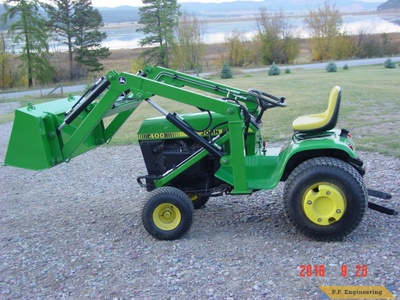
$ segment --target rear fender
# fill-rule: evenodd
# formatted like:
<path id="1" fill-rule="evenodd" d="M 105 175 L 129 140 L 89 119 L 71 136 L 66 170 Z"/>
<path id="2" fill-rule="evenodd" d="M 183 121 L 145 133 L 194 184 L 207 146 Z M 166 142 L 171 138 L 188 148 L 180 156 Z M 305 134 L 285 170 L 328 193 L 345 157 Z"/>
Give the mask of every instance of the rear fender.
<path id="1" fill-rule="evenodd" d="M 303 162 L 311 158 L 325 156 L 338 158 L 350 164 L 362 175 L 364 175 L 363 163 L 357 156 L 354 144 L 350 136 L 342 134 L 343 131 L 335 129 L 319 136 L 311 137 L 304 139 L 299 139 L 294 136 L 291 143 L 281 153 L 283 164 L 282 163 L 281 181 L 285 181 L 294 168 Z"/>

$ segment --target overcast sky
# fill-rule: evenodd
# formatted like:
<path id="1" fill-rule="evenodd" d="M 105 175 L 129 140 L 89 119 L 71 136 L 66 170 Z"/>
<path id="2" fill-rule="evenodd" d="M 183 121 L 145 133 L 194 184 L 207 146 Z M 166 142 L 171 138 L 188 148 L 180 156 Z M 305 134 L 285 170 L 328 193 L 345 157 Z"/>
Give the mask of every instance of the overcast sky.
<path id="1" fill-rule="evenodd" d="M 112 1 L 108 0 L 92 0 L 92 4 L 97 7 L 114 7 L 124 5 L 137 6 L 141 6 L 143 1 L 139 0 L 116 0 Z M 212 2 L 225 2 L 236 1 L 234 0 L 178 0 L 178 3 L 191 2 L 205 2 L 203 3 Z M 382 3 L 387 1 L 385 0 L 360 0 L 358 1 L 367 2 L 380 2 Z M 336 1 L 331 1 L 332 4 Z M 320 2 L 323 3 L 323 1 Z M 250 0 L 253 1 L 255 0 Z"/>
<path id="2" fill-rule="evenodd" d="M 125 5 L 136 6 L 142 6 L 142 0 L 112 0 L 114 1 L 106 0 L 92 0 L 92 2 L 93 6 L 100 7 L 113 7 Z M 239 1 L 241 0 L 178 0 L 178 3 L 191 2 L 201 2 L 206 3 L 215 2 L 219 3 L 224 2 L 228 2 Z M 358 1 L 365 2 L 378 2 L 382 3 L 388 1 L 386 0 L 360 0 Z M 245 1 L 263 1 L 261 0 L 242 0 Z M 334 0 L 330 2 L 333 4 L 336 2 Z M 4 1 L 0 0 L 0 4 Z M 321 0 L 321 4 L 325 1 Z"/>

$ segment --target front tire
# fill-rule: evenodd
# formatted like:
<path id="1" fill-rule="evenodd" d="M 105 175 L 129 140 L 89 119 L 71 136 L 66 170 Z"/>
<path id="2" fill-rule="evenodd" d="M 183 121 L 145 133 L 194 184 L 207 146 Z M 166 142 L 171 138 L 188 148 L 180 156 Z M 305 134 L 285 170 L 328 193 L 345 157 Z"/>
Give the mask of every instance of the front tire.
<path id="1" fill-rule="evenodd" d="M 193 205 L 189 197 L 183 192 L 176 188 L 170 187 L 162 187 L 152 191 L 145 200 L 145 201 L 142 211 L 142 222 L 147 232 L 154 237 L 161 240 L 173 240 L 178 239 L 188 231 L 193 223 L 194 211 Z"/>
<path id="2" fill-rule="evenodd" d="M 304 162 L 294 169 L 286 182 L 284 190 L 284 200 L 285 210 L 289 220 L 300 232 L 314 239 L 327 241 L 332 240 L 340 240 L 351 232 L 358 226 L 362 219 L 366 209 L 368 195 L 361 176 L 352 166 L 339 159 L 328 157 L 318 157 Z"/>

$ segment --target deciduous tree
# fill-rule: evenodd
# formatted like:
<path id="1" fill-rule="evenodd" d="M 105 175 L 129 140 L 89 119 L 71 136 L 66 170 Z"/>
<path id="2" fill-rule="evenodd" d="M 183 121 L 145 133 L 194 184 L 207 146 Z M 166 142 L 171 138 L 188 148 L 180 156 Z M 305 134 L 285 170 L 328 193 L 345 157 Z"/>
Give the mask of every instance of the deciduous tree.
<path id="1" fill-rule="evenodd" d="M 282 11 L 278 13 L 269 13 L 265 7 L 259 9 L 259 15 L 257 16 L 258 38 L 262 44 L 263 52 L 263 61 L 267 64 L 272 64 L 273 62 L 280 63 L 288 63 L 298 57 L 299 53 L 298 39 L 296 38 L 292 28 L 285 17 Z"/>
<path id="2" fill-rule="evenodd" d="M 228 54 L 228 62 L 230 66 L 235 67 L 243 67 L 246 62 L 248 50 L 250 49 L 245 45 L 251 43 L 246 37 L 242 31 L 235 30 L 229 34 L 225 36 L 224 45 L 227 50 Z"/>
<path id="3" fill-rule="evenodd" d="M 183 13 L 175 30 L 175 37 L 172 44 L 175 64 L 186 70 L 201 70 L 201 59 L 205 52 L 206 48 L 203 38 L 205 23 L 198 19 L 195 15 L 191 15 L 187 13 Z"/>
<path id="4" fill-rule="evenodd" d="M 262 55 L 263 49 L 262 44 L 258 35 L 248 38 L 244 32 L 235 29 L 230 33 L 225 36 L 224 42 L 224 46 L 227 51 L 227 59 L 222 56 L 222 61 L 228 61 L 229 65 L 233 67 L 246 67 L 252 64 L 258 64 L 262 59 Z"/>
<path id="5" fill-rule="evenodd" d="M 304 20 L 308 27 L 311 35 L 311 45 L 312 55 L 314 60 L 323 60 L 336 58 L 335 53 L 338 48 L 338 44 L 340 41 L 342 24 L 343 24 L 341 13 L 335 8 L 335 4 L 331 6 L 327 0 L 322 7 L 318 7 L 318 9 L 314 11 L 309 11 L 308 15 Z"/>
<path id="6" fill-rule="evenodd" d="M 396 54 L 400 52 L 400 43 L 394 39 L 393 34 L 385 33 L 379 34 L 367 33 L 365 29 L 358 34 L 356 43 L 357 47 L 356 51 L 357 53 L 357 57 L 363 58 L 367 57 L 369 58 L 374 57 L 391 56 Z"/>

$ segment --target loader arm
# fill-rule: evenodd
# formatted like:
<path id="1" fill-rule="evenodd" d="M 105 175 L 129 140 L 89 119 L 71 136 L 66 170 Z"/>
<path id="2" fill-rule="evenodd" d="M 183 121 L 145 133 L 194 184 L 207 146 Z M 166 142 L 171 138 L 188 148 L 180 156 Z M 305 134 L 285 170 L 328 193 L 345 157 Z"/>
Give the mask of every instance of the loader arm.
<path id="1" fill-rule="evenodd" d="M 46 169 L 69 160 L 102 144 L 109 141 L 112 137 L 143 100 L 147 102 L 157 109 L 172 123 L 181 130 L 189 135 L 209 153 L 220 158 L 225 165 L 235 162 L 233 178 L 236 193 L 248 193 L 245 170 L 245 150 L 244 131 L 249 124 L 245 124 L 247 110 L 238 101 L 242 102 L 252 110 L 253 115 L 257 115 L 258 104 L 256 99 L 244 91 L 174 71 L 162 68 L 154 68 L 149 66 L 144 71 L 137 74 L 110 72 L 96 83 L 89 92 L 76 101 L 75 97 L 37 105 L 33 105 L 17 110 L 5 162 L 6 165 L 32 169 Z M 229 140 L 231 152 L 226 156 L 220 152 L 217 141 L 209 142 L 189 128 L 185 128 L 185 123 L 174 113 L 170 113 L 157 106 L 149 99 L 153 96 L 158 96 L 226 116 L 228 130 L 223 140 Z M 191 90 L 183 89 L 184 85 L 216 96 L 205 95 Z M 106 127 L 102 119 L 115 115 L 110 124 Z M 30 155 L 26 156 L 25 149 L 31 149 Z"/>
<path id="2" fill-rule="evenodd" d="M 243 102 L 250 111 L 256 116 L 258 115 L 258 101 L 246 91 L 204 79 L 168 69 L 168 68 L 147 66 L 145 70 L 146 77 L 152 79 L 155 81 L 162 82 L 179 87 L 183 87 L 185 86 L 197 89 L 201 91 L 214 94 L 219 97 Z"/>

